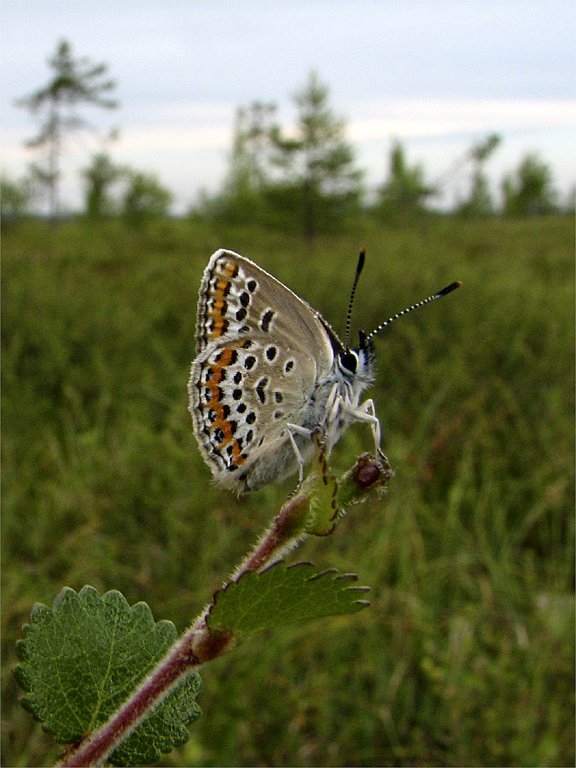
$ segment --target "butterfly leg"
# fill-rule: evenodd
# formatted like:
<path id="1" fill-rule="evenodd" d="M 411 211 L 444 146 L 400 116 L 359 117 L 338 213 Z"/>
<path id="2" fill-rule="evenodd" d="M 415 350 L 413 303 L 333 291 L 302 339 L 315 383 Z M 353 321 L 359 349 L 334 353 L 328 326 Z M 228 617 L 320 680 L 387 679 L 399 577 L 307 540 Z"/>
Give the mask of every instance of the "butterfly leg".
<path id="1" fill-rule="evenodd" d="M 376 415 L 374 402 L 370 399 L 360 405 L 355 414 L 356 418 L 362 421 L 366 421 L 370 424 L 375 445 L 375 453 L 378 458 L 386 467 L 391 468 L 389 460 L 380 447 L 381 439 L 381 428 L 379 420 Z"/>
<path id="2" fill-rule="evenodd" d="M 286 425 L 288 432 L 288 436 L 295 455 L 298 466 L 299 481 L 298 486 L 302 485 L 304 478 L 305 460 L 296 442 L 294 435 L 301 435 L 307 438 L 311 438 L 313 431 L 296 424 L 288 423 Z"/>
<path id="3" fill-rule="evenodd" d="M 369 399 L 362 403 L 355 409 L 350 411 L 350 415 L 353 419 L 364 422 L 369 424 L 371 429 L 374 441 L 376 455 L 380 455 L 382 453 L 380 448 L 381 438 L 381 429 L 379 420 L 376 415 L 375 408 L 373 400 Z"/>

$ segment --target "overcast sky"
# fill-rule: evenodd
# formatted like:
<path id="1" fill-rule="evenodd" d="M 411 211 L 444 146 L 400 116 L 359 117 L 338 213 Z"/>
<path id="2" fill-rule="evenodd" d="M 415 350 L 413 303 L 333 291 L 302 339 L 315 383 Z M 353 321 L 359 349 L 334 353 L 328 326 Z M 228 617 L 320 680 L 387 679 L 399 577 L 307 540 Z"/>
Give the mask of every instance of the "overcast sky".
<path id="1" fill-rule="evenodd" d="M 122 107 L 112 112 L 86 109 L 84 114 L 102 129 L 118 126 L 121 138 L 108 148 L 115 161 L 156 173 L 177 197 L 176 211 L 186 209 L 201 188 L 218 189 L 226 171 L 235 109 L 256 99 L 276 102 L 286 125 L 294 116 L 291 98 L 313 68 L 330 88 L 331 107 L 348 122 L 347 136 L 354 145 L 368 185 L 382 184 L 392 137 L 405 143 L 409 161 L 422 161 L 430 181 L 443 173 L 472 143 L 495 131 L 504 139 L 486 168 L 496 183 L 528 152 L 535 151 L 552 166 L 558 187 L 565 193 L 576 180 L 576 2 L 569 0 L 209 0 L 0 0 L 0 93 L 2 140 L 2 169 L 12 176 L 22 175 L 33 156 L 22 144 L 37 130 L 30 114 L 14 106 L 15 99 L 44 85 L 50 76 L 46 61 L 63 37 L 71 43 L 75 54 L 108 64 Z M 77 170 L 102 146 L 97 137 L 85 135 L 71 143 L 63 199 L 71 207 L 81 204 Z M 466 176 L 456 177 L 445 194 L 448 202 L 466 191 Z"/>

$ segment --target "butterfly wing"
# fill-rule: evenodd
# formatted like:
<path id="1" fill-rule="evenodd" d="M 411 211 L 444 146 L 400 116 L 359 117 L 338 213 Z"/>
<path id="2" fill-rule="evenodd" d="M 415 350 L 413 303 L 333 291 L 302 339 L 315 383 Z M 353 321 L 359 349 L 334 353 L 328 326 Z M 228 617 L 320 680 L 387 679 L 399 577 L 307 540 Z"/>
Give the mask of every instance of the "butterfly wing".
<path id="1" fill-rule="evenodd" d="M 327 337 L 327 324 L 316 311 L 283 284 L 252 261 L 232 251 L 221 249 L 213 254 L 204 272 L 199 292 L 196 331 L 196 353 L 200 353 L 209 342 L 217 340 L 224 336 L 236 337 L 240 336 L 247 337 L 262 333 L 271 337 L 282 335 L 284 339 L 296 334 L 298 341 L 320 355 L 319 363 L 326 358 L 332 362 L 332 344 Z M 334 342 L 339 343 L 333 332 L 329 330 Z"/>
<path id="2" fill-rule="evenodd" d="M 196 338 L 197 356 L 192 366 L 189 384 L 190 410 L 199 447 L 215 478 L 219 483 L 239 491 L 265 484 L 288 474 L 295 464 L 294 452 L 290 444 L 286 424 L 291 423 L 302 424 L 317 382 L 331 369 L 334 358 L 333 346 L 337 342 L 318 313 L 285 286 L 248 259 L 230 251 L 219 250 L 211 258 L 203 276 L 199 295 Z"/>

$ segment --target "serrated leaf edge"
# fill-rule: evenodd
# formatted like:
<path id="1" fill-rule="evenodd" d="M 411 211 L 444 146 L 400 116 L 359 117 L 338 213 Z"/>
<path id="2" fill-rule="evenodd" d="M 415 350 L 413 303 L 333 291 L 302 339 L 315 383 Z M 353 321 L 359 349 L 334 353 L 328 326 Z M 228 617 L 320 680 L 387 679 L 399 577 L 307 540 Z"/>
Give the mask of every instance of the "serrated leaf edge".
<path id="1" fill-rule="evenodd" d="M 151 608 L 145 601 L 140 601 L 131 606 L 123 594 L 118 590 L 110 590 L 102 594 L 95 588 L 90 585 L 85 585 L 79 591 L 67 586 L 62 588 L 52 601 L 52 607 L 40 602 L 35 603 L 30 612 L 30 620 L 21 626 L 23 637 L 16 641 L 16 645 L 19 661 L 12 671 L 15 679 L 23 693 L 19 699 L 22 707 L 36 720 L 41 723 L 43 730 L 57 739 L 58 729 L 54 729 L 35 712 L 37 701 L 33 693 L 27 668 L 34 664 L 27 649 L 26 635 L 35 630 L 34 624 L 41 623 L 44 616 L 51 618 L 73 605 L 84 610 L 100 605 L 106 604 L 128 613 L 134 619 L 149 618 L 147 629 L 152 629 L 158 632 L 169 647 L 177 638 L 177 631 L 174 623 L 166 619 L 155 621 Z"/>
<path id="2" fill-rule="evenodd" d="M 246 571 L 232 579 L 214 593 L 210 604 L 205 614 L 206 620 L 209 626 L 209 619 L 217 603 L 220 596 L 231 588 L 241 583 L 246 577 L 264 574 L 272 569 L 284 565 L 286 571 L 304 567 L 315 568 L 315 564 L 310 561 L 303 561 L 295 563 L 286 564 L 284 560 L 280 559 L 268 565 L 260 571 Z M 331 567 L 319 572 L 313 573 L 304 580 L 307 581 L 313 581 L 336 573 L 334 580 L 344 580 L 357 581 L 358 577 L 357 574 L 351 572 L 343 573 L 339 573 L 337 568 Z M 372 589 L 368 586 L 352 585 L 341 590 L 347 592 L 354 591 L 364 595 Z M 351 605 L 359 605 L 363 607 L 367 607 L 371 605 L 371 601 L 358 599 L 352 602 Z M 327 616 L 319 616 L 318 618 L 327 618 Z"/>

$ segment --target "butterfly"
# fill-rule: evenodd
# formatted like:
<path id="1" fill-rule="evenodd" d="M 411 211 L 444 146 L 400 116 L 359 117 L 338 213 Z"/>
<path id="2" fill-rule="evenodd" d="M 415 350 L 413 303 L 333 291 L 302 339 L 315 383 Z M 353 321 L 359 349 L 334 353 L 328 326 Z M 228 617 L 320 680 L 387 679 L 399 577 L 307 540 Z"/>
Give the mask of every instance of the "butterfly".
<path id="1" fill-rule="evenodd" d="M 230 250 L 220 249 L 212 255 L 202 277 L 197 308 L 196 351 L 188 384 L 189 407 L 199 448 L 217 483 L 239 494 L 279 481 L 297 471 L 302 481 L 305 464 L 314 450 L 313 434 L 319 434 L 327 456 L 351 422 L 363 422 L 370 425 L 377 453 L 380 447 L 380 426 L 372 399 L 362 400 L 362 394 L 375 380 L 375 357 L 374 336 L 399 317 L 449 293 L 459 286 L 457 282 L 389 318 L 368 334 L 360 332 L 358 347 L 349 347 L 350 320 L 355 291 L 365 260 L 365 252 L 361 251 L 348 307 L 345 341 L 341 341 L 333 329 L 316 310 L 270 274 L 250 260 Z"/>

